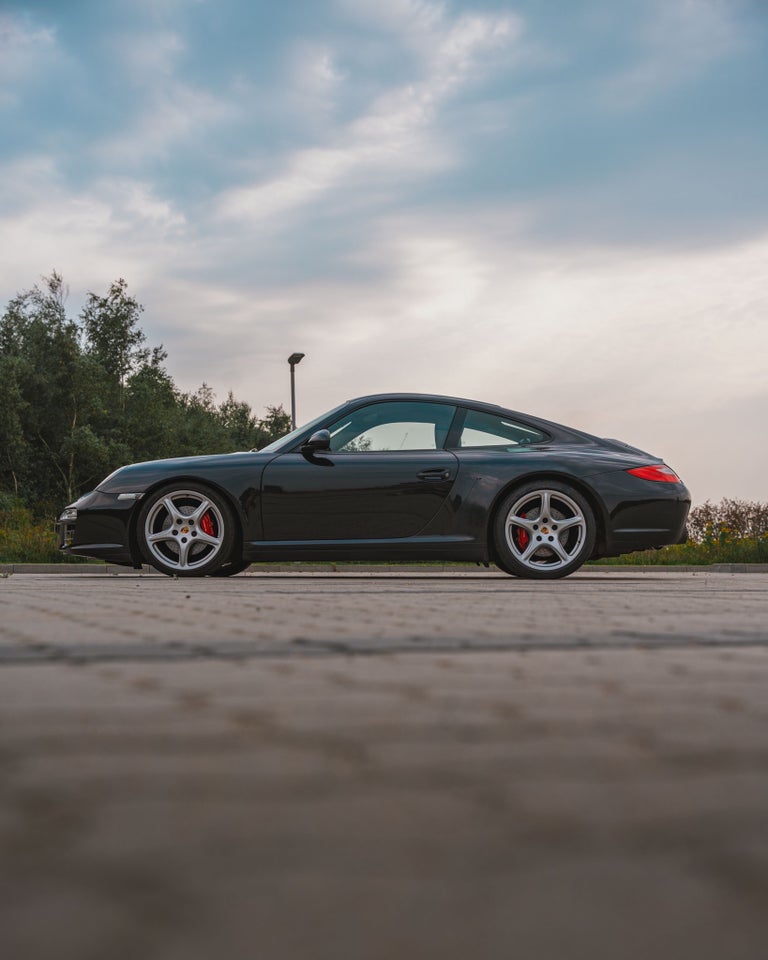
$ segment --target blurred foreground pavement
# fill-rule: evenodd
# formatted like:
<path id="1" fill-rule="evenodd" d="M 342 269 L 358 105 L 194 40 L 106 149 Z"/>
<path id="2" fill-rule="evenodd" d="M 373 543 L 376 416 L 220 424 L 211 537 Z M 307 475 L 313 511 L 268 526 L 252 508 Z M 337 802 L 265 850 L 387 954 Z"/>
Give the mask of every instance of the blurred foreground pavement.
<path id="1" fill-rule="evenodd" d="M 0 580 L 0 955 L 11 960 L 209 960 L 214 957 L 265 960 L 556 960 L 677 958 L 759 960 L 768 950 L 768 577 L 719 574 L 630 575 L 591 570 L 564 581 L 538 584 L 490 574 L 268 575 L 194 581 L 141 576 L 15 576 Z"/>

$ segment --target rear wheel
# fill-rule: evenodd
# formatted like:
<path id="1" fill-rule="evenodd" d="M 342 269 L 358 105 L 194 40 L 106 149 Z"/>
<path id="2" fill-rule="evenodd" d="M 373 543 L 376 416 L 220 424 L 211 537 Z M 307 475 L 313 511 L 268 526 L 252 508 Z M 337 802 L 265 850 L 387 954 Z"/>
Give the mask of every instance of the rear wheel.
<path id="1" fill-rule="evenodd" d="M 564 577 L 576 571 L 590 556 L 593 550 L 596 536 L 596 523 L 593 512 L 583 495 L 568 485 L 555 481 L 531 482 L 513 490 L 503 502 L 495 517 L 493 533 L 498 565 L 507 572 L 521 578 L 552 579 Z"/>
<path id="2" fill-rule="evenodd" d="M 153 493 L 143 505 L 138 520 L 137 532 L 140 548 L 146 560 L 159 571 L 168 575 L 188 577 L 211 575 L 233 560 L 231 556 L 235 542 L 235 522 L 232 512 L 223 497 L 204 485 L 194 482 L 167 486 Z"/>

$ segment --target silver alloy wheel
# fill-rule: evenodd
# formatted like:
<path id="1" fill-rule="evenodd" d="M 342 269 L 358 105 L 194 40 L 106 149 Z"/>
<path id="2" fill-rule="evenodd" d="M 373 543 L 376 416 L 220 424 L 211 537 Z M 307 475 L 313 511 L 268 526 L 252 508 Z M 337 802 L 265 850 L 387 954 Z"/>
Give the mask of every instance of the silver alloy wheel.
<path id="1" fill-rule="evenodd" d="M 224 539 L 225 525 L 221 511 L 217 505 L 200 491 L 180 489 L 172 491 L 159 498 L 151 507 L 145 518 L 143 532 L 147 548 L 154 558 L 166 568 L 182 572 L 194 570 L 210 563 L 221 550 Z"/>
<path id="2" fill-rule="evenodd" d="M 587 535 L 587 520 L 578 504 L 564 492 L 552 489 L 540 489 L 524 493 L 512 506 L 507 514 L 504 527 L 506 542 L 514 558 L 525 567 L 531 570 L 556 570 L 572 564 L 579 555 Z"/>

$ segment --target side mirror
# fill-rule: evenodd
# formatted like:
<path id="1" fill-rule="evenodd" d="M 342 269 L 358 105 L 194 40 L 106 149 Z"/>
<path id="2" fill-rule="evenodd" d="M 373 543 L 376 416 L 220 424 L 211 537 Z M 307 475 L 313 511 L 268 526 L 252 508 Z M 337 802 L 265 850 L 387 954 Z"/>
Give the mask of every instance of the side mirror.
<path id="1" fill-rule="evenodd" d="M 303 452 L 310 453 L 320 451 L 330 451 L 331 435 L 327 429 L 321 429 L 312 434 L 302 445 L 300 449 Z"/>

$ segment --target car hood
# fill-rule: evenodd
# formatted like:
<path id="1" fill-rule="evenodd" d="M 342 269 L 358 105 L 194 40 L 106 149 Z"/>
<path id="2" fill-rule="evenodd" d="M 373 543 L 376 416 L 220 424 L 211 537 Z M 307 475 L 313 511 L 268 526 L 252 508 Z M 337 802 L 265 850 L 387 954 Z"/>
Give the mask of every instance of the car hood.
<path id="1" fill-rule="evenodd" d="M 255 463 L 272 459 L 274 454 L 263 454 L 255 451 L 171 458 L 136 463 L 120 467 L 98 484 L 96 489 L 101 492 L 111 493 L 122 492 L 140 492 L 144 487 L 163 479 L 164 474 L 175 478 L 186 474 L 195 475 L 230 468 L 237 465 L 238 461 L 245 460 Z"/>

